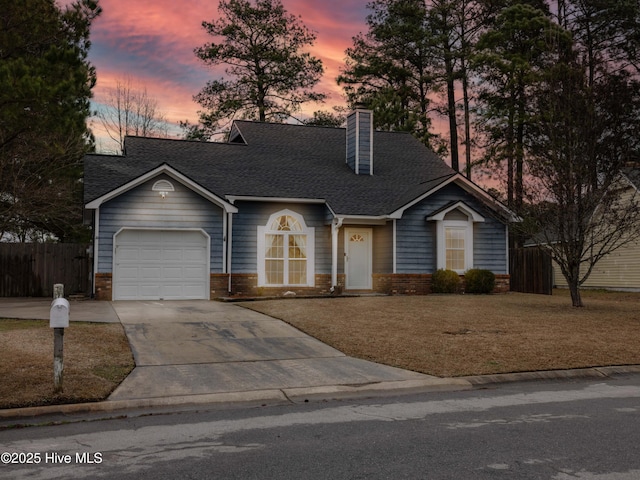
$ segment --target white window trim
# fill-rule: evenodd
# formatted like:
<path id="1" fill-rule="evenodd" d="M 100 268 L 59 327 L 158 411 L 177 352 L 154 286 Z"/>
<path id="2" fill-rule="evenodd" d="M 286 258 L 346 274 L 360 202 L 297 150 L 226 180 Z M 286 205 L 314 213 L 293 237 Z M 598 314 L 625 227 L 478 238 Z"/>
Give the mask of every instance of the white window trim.
<path id="1" fill-rule="evenodd" d="M 287 209 L 275 213 L 270 216 L 266 224 L 257 227 L 257 259 L 258 287 L 315 287 L 315 227 L 307 227 L 306 223 L 302 215 Z M 307 235 L 307 278 L 306 284 L 299 284 L 291 285 L 286 283 L 282 284 L 269 284 L 266 282 L 265 249 L 265 238 L 267 234 L 282 234 L 282 232 L 273 231 L 269 228 L 277 218 L 286 215 L 290 216 L 296 219 L 299 223 L 302 229 L 300 232 L 293 232 L 291 233 Z"/>
<path id="2" fill-rule="evenodd" d="M 456 269 L 455 272 L 461 274 L 474 267 L 474 247 L 473 243 L 474 233 L 474 223 L 485 221 L 483 217 L 463 202 L 460 201 L 439 212 L 435 215 L 428 217 L 427 220 L 437 221 L 437 269 L 446 269 L 446 228 L 465 228 L 465 265 L 463 270 Z M 446 214 L 456 209 L 468 216 L 468 221 L 460 220 L 445 220 Z"/>

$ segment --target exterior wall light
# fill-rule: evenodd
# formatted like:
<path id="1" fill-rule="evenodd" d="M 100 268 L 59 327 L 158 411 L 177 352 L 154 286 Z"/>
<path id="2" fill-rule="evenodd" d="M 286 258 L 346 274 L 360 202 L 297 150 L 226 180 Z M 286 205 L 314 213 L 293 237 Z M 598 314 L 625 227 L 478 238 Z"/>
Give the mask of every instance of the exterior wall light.
<path id="1" fill-rule="evenodd" d="M 169 192 L 175 191 L 173 184 L 167 180 L 159 180 L 155 182 L 152 188 L 152 191 L 158 192 L 158 193 L 162 199 L 166 198 Z"/>

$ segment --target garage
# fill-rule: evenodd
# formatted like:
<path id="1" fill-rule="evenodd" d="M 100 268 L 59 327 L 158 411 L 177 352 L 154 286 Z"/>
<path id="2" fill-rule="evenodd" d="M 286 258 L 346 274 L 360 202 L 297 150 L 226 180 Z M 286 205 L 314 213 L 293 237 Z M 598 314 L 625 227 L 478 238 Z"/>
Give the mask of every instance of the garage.
<path id="1" fill-rule="evenodd" d="M 124 229 L 115 235 L 114 242 L 113 281 L 113 300 L 170 300 L 209 299 L 209 237 L 203 230 L 170 230 Z"/>

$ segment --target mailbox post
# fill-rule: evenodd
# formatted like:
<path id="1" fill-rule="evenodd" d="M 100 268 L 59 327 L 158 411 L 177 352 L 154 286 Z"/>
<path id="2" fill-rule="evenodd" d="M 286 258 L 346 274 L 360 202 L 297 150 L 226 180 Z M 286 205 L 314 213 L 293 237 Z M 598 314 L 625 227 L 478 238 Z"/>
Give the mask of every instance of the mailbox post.
<path id="1" fill-rule="evenodd" d="M 54 336 L 54 393 L 60 393 L 63 389 L 63 349 L 64 329 L 69 326 L 69 302 L 63 298 L 63 284 L 56 284 L 54 287 L 54 299 L 51 305 L 50 312 L 50 327 L 53 328 Z"/>

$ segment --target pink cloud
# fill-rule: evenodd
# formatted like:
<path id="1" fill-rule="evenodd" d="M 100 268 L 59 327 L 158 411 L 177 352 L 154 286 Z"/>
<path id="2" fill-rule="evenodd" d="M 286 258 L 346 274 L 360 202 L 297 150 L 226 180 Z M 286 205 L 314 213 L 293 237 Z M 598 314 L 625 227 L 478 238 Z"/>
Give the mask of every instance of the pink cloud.
<path id="1" fill-rule="evenodd" d="M 204 65 L 193 53 L 194 49 L 211 40 L 202 27 L 202 20 L 211 21 L 218 17 L 217 2 L 208 0 L 99 0 L 104 13 L 94 22 L 91 35 L 93 45 L 90 54 L 90 61 L 96 66 L 98 81 L 94 94 L 96 102 L 103 100 L 116 81 L 129 77 L 146 88 L 150 95 L 158 99 L 160 110 L 164 112 L 170 122 L 188 119 L 196 122 L 199 106 L 191 99 L 209 80 L 222 75 L 222 69 L 215 70 Z M 326 105 L 309 105 L 303 113 L 309 114 L 318 108 L 329 109 L 336 104 L 343 104 L 342 89 L 336 85 L 335 80 L 344 61 L 344 51 L 351 43 L 351 38 L 365 29 L 366 3 L 361 0 L 327 0 L 323 2 L 304 0 L 282 0 L 288 12 L 301 17 L 301 21 L 316 33 L 317 39 L 310 52 L 323 61 L 325 72 L 318 90 L 329 94 Z"/>

